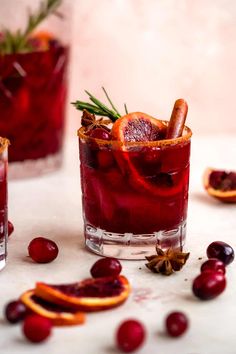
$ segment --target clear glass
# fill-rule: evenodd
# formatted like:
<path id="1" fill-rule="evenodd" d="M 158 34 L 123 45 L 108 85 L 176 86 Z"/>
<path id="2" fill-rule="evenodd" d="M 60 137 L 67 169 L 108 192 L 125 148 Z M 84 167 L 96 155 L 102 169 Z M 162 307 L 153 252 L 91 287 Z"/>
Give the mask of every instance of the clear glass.
<path id="1" fill-rule="evenodd" d="M 69 55 L 68 36 L 68 24 L 69 18 L 68 6 L 63 6 L 58 9 L 60 16 L 50 15 L 35 31 L 32 35 L 30 42 L 33 48 L 32 52 L 0 55 L 0 130 L 2 135 L 7 137 L 11 142 L 11 147 L 9 151 L 9 178 L 20 178 L 38 176 L 44 173 L 53 171 L 62 165 L 64 132 L 65 128 L 67 92 L 67 76 Z M 32 12 L 39 7 L 40 1 L 23 1 L 13 2 L 9 0 L 3 7 L 3 12 L 9 15 L 14 7 L 14 16 L 16 24 L 11 22 L 0 25 L 11 30 L 22 29 L 26 28 L 28 11 L 29 7 Z"/>
<path id="2" fill-rule="evenodd" d="M 142 259 L 151 254 L 155 254 L 156 244 L 165 249 L 170 247 L 182 250 L 185 242 L 188 196 L 190 147 L 191 130 L 186 126 L 182 138 L 148 142 L 128 143 L 122 144 L 117 141 L 107 141 L 90 138 L 84 134 L 84 127 L 78 131 L 80 151 L 82 198 L 83 210 L 85 243 L 88 248 L 97 254 L 125 259 Z"/>
<path id="3" fill-rule="evenodd" d="M 0 137 L 0 270 L 3 269 L 6 263 L 7 250 L 8 228 L 8 216 L 7 195 L 7 173 L 8 155 L 7 157 L 8 151 L 8 140 Z"/>

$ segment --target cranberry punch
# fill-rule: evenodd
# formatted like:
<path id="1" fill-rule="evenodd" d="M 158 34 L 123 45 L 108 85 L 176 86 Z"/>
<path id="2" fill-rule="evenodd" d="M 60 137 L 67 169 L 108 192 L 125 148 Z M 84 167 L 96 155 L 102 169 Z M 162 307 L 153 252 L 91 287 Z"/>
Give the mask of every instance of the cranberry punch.
<path id="1" fill-rule="evenodd" d="M 28 21 L 24 25 L 23 30 L 0 30 L 0 128 L 1 134 L 7 137 L 11 142 L 11 148 L 9 152 L 9 177 L 15 178 L 37 176 L 43 173 L 52 171 L 61 166 L 65 118 L 65 110 L 67 86 L 68 47 L 58 31 L 59 27 L 65 27 L 65 18 L 55 18 L 57 13 L 61 11 L 61 0 L 43 0 L 38 8 L 28 16 Z M 18 2 L 19 12 L 23 16 L 27 10 Z M 40 31 L 36 28 L 40 24 Z"/>
<path id="2" fill-rule="evenodd" d="M 104 105 L 93 96 L 88 93 L 92 103 L 78 101 L 74 103 L 77 108 L 83 110 L 82 125 L 78 132 L 79 138 L 81 170 L 81 180 L 85 241 L 88 248 L 98 254 L 127 259 L 141 259 L 153 253 L 157 245 L 163 249 L 173 248 L 182 249 L 185 243 L 188 197 L 189 166 L 191 129 L 183 125 L 187 114 L 187 104 L 182 100 L 176 101 L 170 121 L 159 120 L 139 112 L 131 113 L 121 116 L 107 96 L 112 106 L 111 110 Z M 96 119 L 94 114 L 109 117 Z"/>
<path id="3" fill-rule="evenodd" d="M 9 140 L 0 137 L 0 270 L 4 268 L 6 261 L 6 248 L 8 233 L 8 229 L 7 225 L 8 220 L 7 215 L 7 157 Z"/>

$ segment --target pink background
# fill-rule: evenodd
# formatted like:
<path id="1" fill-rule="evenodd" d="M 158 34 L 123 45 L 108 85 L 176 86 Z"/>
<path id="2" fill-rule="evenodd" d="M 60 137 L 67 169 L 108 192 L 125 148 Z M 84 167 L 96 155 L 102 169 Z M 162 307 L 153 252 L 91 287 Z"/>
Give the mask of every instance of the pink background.
<path id="1" fill-rule="evenodd" d="M 175 98 L 183 97 L 189 102 L 188 124 L 196 134 L 227 133 L 236 133 L 235 104 L 236 62 L 236 4 L 235 0 L 80 0 L 74 1 L 74 23 L 72 37 L 73 41 L 70 100 L 86 98 L 82 89 L 87 89 L 99 97 L 104 98 L 100 86 L 105 86 L 115 102 L 123 110 L 123 102 L 127 103 L 129 111 L 140 110 L 157 117 L 169 118 Z M 70 117 L 72 130 L 78 126 L 80 114 L 70 109 Z"/>

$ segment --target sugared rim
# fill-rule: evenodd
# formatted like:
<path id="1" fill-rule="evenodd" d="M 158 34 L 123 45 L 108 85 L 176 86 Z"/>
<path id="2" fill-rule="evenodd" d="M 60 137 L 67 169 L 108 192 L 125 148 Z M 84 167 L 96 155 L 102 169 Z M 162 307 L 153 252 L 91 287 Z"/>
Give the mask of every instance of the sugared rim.
<path id="1" fill-rule="evenodd" d="M 154 141 L 136 142 L 124 142 L 116 140 L 105 140 L 93 138 L 85 134 L 85 127 L 82 127 L 78 129 L 77 134 L 79 138 L 87 141 L 94 141 L 99 145 L 114 145 L 132 147 L 141 146 L 145 147 L 149 146 L 150 147 L 167 146 L 179 144 L 189 141 L 192 135 L 192 131 L 189 127 L 185 126 L 184 129 L 183 136 L 173 139 L 166 139 Z M 167 126 L 168 125 L 168 121 L 164 120 L 160 120 L 163 124 Z"/>
<path id="2" fill-rule="evenodd" d="M 7 148 L 10 143 L 10 141 L 6 138 L 4 138 L 0 137 L 0 153 L 1 153 Z"/>

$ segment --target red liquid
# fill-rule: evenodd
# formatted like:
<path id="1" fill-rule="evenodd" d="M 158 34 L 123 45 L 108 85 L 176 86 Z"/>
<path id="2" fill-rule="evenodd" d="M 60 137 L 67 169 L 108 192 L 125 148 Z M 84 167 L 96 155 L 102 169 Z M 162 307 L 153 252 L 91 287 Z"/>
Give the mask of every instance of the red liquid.
<path id="1" fill-rule="evenodd" d="M 63 140 L 66 91 L 66 70 L 68 58 L 68 49 L 59 45 L 58 42 L 54 42 L 49 50 L 22 54 L 16 54 L 0 56 L 0 129 L 1 135 L 8 138 L 11 143 L 9 150 L 9 162 L 20 161 L 30 159 L 39 159 L 58 152 L 61 150 Z"/>
<path id="2" fill-rule="evenodd" d="M 154 147 L 136 147 L 131 151 L 115 150 L 112 145 L 100 146 L 94 143 L 80 141 L 81 179 L 83 204 L 85 223 L 109 232 L 120 233 L 148 234 L 164 230 L 170 230 L 176 228 L 186 219 L 187 213 L 189 170 L 190 141 L 184 142 L 170 146 Z"/>

